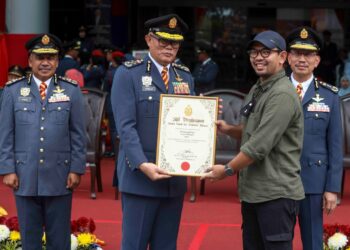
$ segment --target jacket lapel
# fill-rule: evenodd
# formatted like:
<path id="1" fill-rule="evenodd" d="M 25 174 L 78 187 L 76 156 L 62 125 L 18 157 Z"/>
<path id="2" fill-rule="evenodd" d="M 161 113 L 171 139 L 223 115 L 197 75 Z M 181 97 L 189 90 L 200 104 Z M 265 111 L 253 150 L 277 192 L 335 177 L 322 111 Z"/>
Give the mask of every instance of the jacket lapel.
<path id="1" fill-rule="evenodd" d="M 165 85 L 157 68 L 155 64 L 152 61 L 151 71 L 152 81 L 155 86 L 161 90 L 161 92 L 167 93 L 165 86 Z"/>
<path id="2" fill-rule="evenodd" d="M 309 86 L 309 87 L 306 92 L 303 99 L 302 100 L 302 106 L 303 106 L 311 100 L 315 95 L 314 79 Z"/>
<path id="3" fill-rule="evenodd" d="M 52 78 L 50 82 L 49 86 L 47 90 L 46 99 L 45 97 L 44 104 L 46 104 L 47 103 L 49 98 L 53 95 L 53 90 L 55 89 L 56 85 L 54 80 L 53 79 L 55 78 Z"/>
<path id="4" fill-rule="evenodd" d="M 170 67 L 169 70 L 169 77 L 168 92 L 169 94 L 173 94 L 175 93 L 174 91 L 174 87 L 173 82 L 175 82 L 176 81 L 175 76 L 174 70 L 173 67 Z"/>
<path id="5" fill-rule="evenodd" d="M 31 93 L 36 97 L 34 98 L 40 102 L 42 102 L 39 90 L 35 81 L 33 78 L 34 77 L 31 77 L 30 82 L 30 89 Z"/>

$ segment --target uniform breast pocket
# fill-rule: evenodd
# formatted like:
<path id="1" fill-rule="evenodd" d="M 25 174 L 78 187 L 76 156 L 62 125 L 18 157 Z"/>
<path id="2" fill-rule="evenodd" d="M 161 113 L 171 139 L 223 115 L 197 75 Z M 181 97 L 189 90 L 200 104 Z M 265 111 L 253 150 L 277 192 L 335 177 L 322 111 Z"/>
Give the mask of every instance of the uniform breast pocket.
<path id="1" fill-rule="evenodd" d="M 36 108 L 34 104 L 30 103 L 19 103 L 15 104 L 15 114 L 16 122 L 20 124 L 31 124 L 34 122 L 35 118 L 35 112 Z"/>
<path id="2" fill-rule="evenodd" d="M 56 103 L 52 104 L 49 104 L 48 107 L 50 119 L 55 123 L 58 124 L 65 124 L 68 122 L 70 107 L 69 103 Z"/>
<path id="3" fill-rule="evenodd" d="M 144 117 L 154 117 L 158 115 L 159 109 L 160 98 L 159 94 L 155 94 L 154 93 L 150 94 L 141 94 L 139 98 L 138 104 L 139 112 L 140 110 L 140 115 Z"/>
<path id="4" fill-rule="evenodd" d="M 318 134 L 323 135 L 326 133 L 329 116 L 329 113 L 323 112 L 307 112 L 305 116 L 305 132 L 307 133 L 314 134 Z"/>

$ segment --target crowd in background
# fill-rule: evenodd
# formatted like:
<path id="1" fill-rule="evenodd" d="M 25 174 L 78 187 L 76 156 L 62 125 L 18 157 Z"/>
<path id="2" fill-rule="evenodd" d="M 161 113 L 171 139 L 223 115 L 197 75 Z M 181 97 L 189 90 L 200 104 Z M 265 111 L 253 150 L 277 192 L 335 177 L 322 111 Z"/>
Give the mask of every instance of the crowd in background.
<path id="1" fill-rule="evenodd" d="M 106 115 L 111 125 L 110 132 L 112 136 L 116 136 L 114 127 L 113 115 L 111 107 L 110 94 L 114 74 L 116 70 L 124 61 L 134 59 L 130 53 L 110 44 L 96 44 L 94 40 L 88 36 L 88 31 L 86 27 L 82 26 L 78 29 L 77 37 L 70 41 L 65 41 L 63 45 L 64 52 L 62 53 L 59 65 L 56 72 L 57 75 L 63 76 L 77 81 L 80 86 L 98 89 L 108 93 L 106 107 Z M 339 97 L 350 93 L 350 60 L 349 51 L 345 48 L 339 48 L 331 39 L 331 32 L 326 29 L 323 33 L 323 46 L 320 51 L 321 62 L 315 72 L 315 76 L 322 80 L 339 88 Z M 207 92 L 216 88 L 217 84 L 216 79 L 220 71 L 219 67 L 211 57 L 215 52 L 213 47 L 208 41 L 199 41 L 195 43 L 195 50 L 197 58 L 197 64 L 191 69 L 195 84 L 195 89 L 197 94 Z M 12 65 L 8 71 L 8 80 L 10 81 L 20 77 L 27 76 L 31 73 L 30 67 L 23 68 L 18 65 Z M 175 63 L 182 64 L 181 58 L 176 58 Z M 114 156 L 114 149 L 106 154 Z"/>

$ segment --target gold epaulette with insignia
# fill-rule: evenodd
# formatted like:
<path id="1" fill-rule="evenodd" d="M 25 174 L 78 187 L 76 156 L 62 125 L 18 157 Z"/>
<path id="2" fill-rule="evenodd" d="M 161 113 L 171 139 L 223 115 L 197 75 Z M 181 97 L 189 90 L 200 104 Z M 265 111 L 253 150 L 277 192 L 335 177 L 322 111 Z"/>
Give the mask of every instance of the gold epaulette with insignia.
<path id="1" fill-rule="evenodd" d="M 131 68 L 135 66 L 139 65 L 143 63 L 143 60 L 141 59 L 136 59 L 138 60 L 132 60 L 126 61 L 122 64 L 126 67 L 129 68 Z"/>
<path id="2" fill-rule="evenodd" d="M 69 83 L 75 86 L 78 86 L 78 82 L 72 79 L 60 76 L 58 76 L 58 79 Z"/>
<path id="3" fill-rule="evenodd" d="M 25 76 L 21 77 L 20 78 L 9 81 L 4 85 L 9 86 L 22 80 L 26 78 Z"/>
<path id="4" fill-rule="evenodd" d="M 324 87 L 328 89 L 337 94 L 339 90 L 338 88 L 330 84 L 326 83 L 322 81 L 318 81 L 319 84 Z"/>
<path id="5" fill-rule="evenodd" d="M 182 64 L 172 63 L 172 66 L 176 68 L 190 73 L 190 72 L 189 68 Z"/>

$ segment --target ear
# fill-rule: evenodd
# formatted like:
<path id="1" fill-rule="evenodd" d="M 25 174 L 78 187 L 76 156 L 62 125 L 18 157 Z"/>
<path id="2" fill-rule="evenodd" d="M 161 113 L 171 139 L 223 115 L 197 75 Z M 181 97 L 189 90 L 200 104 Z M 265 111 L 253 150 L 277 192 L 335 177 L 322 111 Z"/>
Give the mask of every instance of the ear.
<path id="1" fill-rule="evenodd" d="M 150 35 L 146 34 L 144 38 L 145 38 L 146 44 L 147 42 L 148 47 L 150 47 L 151 38 Z"/>
<path id="2" fill-rule="evenodd" d="M 28 57 L 28 63 L 29 67 L 32 67 L 32 62 L 31 64 L 32 59 L 32 55 L 31 53 Z"/>
<path id="3" fill-rule="evenodd" d="M 280 59 L 280 63 L 283 65 L 285 62 L 287 58 L 287 52 L 285 51 L 281 51 L 279 54 Z"/>
<path id="4" fill-rule="evenodd" d="M 290 66 L 291 59 L 291 55 L 292 54 L 288 53 L 287 58 L 288 63 Z"/>
<path id="5" fill-rule="evenodd" d="M 318 54 L 315 59 L 315 68 L 317 68 L 321 60 L 320 56 Z"/>

